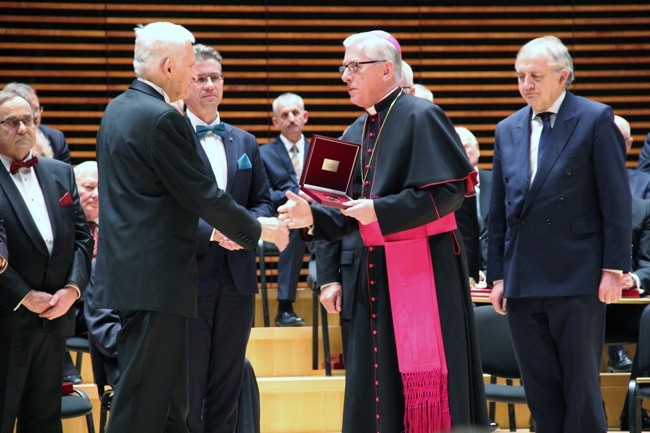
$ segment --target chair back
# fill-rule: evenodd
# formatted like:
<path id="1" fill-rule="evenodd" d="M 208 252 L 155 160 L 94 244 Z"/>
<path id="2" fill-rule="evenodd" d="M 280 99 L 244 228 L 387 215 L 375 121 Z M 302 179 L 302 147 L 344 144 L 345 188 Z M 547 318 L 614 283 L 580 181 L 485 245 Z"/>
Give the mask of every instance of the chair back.
<path id="1" fill-rule="evenodd" d="M 639 368 L 642 373 L 641 376 L 650 376 L 650 308 L 646 307 L 641 316 L 639 328 L 639 336 L 637 348 Z"/>
<path id="2" fill-rule="evenodd" d="M 477 306 L 474 309 L 476 328 L 478 337 L 479 349 L 482 361 L 483 372 L 490 375 L 507 378 L 516 379 L 520 379 L 520 373 L 513 346 L 507 317 L 496 312 L 491 305 Z"/>

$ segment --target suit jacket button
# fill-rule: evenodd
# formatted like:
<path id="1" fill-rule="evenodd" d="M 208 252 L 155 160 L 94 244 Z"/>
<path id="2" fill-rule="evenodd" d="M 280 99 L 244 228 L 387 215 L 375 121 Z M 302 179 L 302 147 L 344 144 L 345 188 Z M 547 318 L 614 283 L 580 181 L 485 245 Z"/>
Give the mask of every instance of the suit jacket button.
<path id="1" fill-rule="evenodd" d="M 520 223 L 521 226 L 524 226 L 525 222 L 524 220 L 521 220 Z"/>
<path id="2" fill-rule="evenodd" d="M 572 175 L 572 171 L 569 169 L 568 168 L 565 172 L 567 176 L 571 176 Z"/>
<path id="3" fill-rule="evenodd" d="M 546 221 L 547 225 L 551 226 L 551 219 L 547 219 Z"/>

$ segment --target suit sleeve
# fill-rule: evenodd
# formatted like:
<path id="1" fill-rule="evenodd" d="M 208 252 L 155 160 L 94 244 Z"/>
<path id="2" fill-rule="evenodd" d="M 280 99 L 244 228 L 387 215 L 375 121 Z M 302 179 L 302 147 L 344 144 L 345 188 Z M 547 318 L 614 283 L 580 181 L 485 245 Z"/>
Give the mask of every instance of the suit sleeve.
<path id="1" fill-rule="evenodd" d="M 495 138 L 492 177 L 490 196 L 488 231 L 488 255 L 487 280 L 489 284 L 504 278 L 503 264 L 504 246 L 506 231 L 505 204 L 505 185 L 503 182 L 500 151 L 500 136 L 503 130 L 500 123 L 495 130 Z"/>
<path id="2" fill-rule="evenodd" d="M 92 303 L 92 299 L 94 291 L 94 272 L 95 262 L 93 259 L 91 278 L 84 294 L 84 315 L 89 333 L 92 337 L 98 348 L 101 353 L 108 357 L 117 358 L 117 335 L 121 328 L 119 317 L 112 309 L 93 308 Z"/>
<path id="3" fill-rule="evenodd" d="M 0 273 L 4 272 L 8 265 L 8 258 L 9 256 L 7 248 L 7 243 L 6 234 L 3 222 L 0 216 Z"/>
<path id="4" fill-rule="evenodd" d="M 320 240 L 315 242 L 315 253 L 317 270 L 318 282 L 320 286 L 330 283 L 341 282 L 339 267 L 340 267 L 340 258 L 341 244 L 340 240 L 330 242 Z"/>
<path id="5" fill-rule="evenodd" d="M 622 136 L 614 123 L 612 110 L 608 107 L 600 112 L 595 124 L 593 151 L 593 158 L 594 172 L 598 197 L 603 221 L 603 229 L 604 241 L 603 246 L 602 269 L 626 270 L 631 269 L 632 219 L 632 199 L 625 164 L 625 148 Z"/>
<path id="6" fill-rule="evenodd" d="M 151 146 L 151 164 L 165 186 L 177 202 L 186 209 L 203 218 L 214 227 L 249 251 L 256 247 L 261 233 L 261 227 L 254 216 L 236 202 L 203 173 L 203 165 L 192 142 L 190 131 L 181 115 L 173 109 L 162 113 L 152 133 L 151 142 L 156 144 Z"/>
<path id="7" fill-rule="evenodd" d="M 94 242 L 93 238 L 90 234 L 87 221 L 82 207 L 81 207 L 73 171 L 71 166 L 69 166 L 70 178 L 70 187 L 74 203 L 75 213 L 75 242 L 73 262 L 67 279 L 67 283 L 74 283 L 82 292 L 88 284 L 90 277 L 91 264 Z"/>

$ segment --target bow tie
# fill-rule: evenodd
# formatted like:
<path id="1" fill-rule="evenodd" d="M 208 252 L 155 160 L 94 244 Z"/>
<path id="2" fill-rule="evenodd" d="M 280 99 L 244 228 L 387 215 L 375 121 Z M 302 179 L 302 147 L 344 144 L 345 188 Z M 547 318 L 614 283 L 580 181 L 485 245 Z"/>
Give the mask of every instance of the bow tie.
<path id="1" fill-rule="evenodd" d="M 196 125 L 196 132 L 199 138 L 203 138 L 207 133 L 208 131 L 212 131 L 214 134 L 219 136 L 223 138 L 225 135 L 225 128 L 223 122 L 215 125 L 210 126 L 204 125 Z"/>
<path id="2" fill-rule="evenodd" d="M 17 173 L 20 169 L 21 168 L 30 168 L 38 164 L 38 159 L 35 157 L 33 157 L 28 160 L 24 161 L 17 161 L 15 160 L 11 163 L 10 168 L 10 172 L 12 175 Z"/>

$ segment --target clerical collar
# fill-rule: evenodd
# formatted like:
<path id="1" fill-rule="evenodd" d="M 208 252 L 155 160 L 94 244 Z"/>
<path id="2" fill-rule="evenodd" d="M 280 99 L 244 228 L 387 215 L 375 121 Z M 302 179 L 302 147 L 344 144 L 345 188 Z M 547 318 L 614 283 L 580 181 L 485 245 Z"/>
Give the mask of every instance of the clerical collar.
<path id="1" fill-rule="evenodd" d="M 378 113 L 387 109 L 391 104 L 395 98 L 390 96 L 396 96 L 397 92 L 401 92 L 402 91 L 400 87 L 396 87 L 388 93 L 376 103 L 372 106 L 365 109 L 369 115 L 374 115 Z"/>
<path id="2" fill-rule="evenodd" d="M 216 118 L 212 123 L 208 124 L 196 115 L 188 108 L 186 111 L 187 116 L 189 119 L 194 130 L 195 130 L 197 125 L 203 125 L 212 126 L 220 123 L 220 116 L 218 112 Z"/>
<path id="3" fill-rule="evenodd" d="M 137 78 L 138 80 L 143 82 L 154 88 L 154 90 L 155 90 L 163 96 L 165 101 L 168 103 L 172 102 L 171 101 L 169 97 L 162 87 L 148 80 L 141 78 Z"/>

